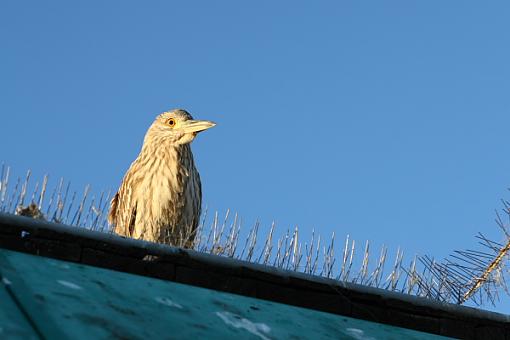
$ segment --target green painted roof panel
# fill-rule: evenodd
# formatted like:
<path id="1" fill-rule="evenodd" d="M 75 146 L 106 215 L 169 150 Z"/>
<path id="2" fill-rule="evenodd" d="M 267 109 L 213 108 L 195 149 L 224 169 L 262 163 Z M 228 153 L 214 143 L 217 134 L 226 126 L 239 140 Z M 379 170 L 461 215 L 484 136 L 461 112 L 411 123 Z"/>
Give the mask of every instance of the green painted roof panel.
<path id="1" fill-rule="evenodd" d="M 30 324 L 8 290 L 11 283 L 7 280 L 3 280 L 3 283 L 0 287 L 0 339 L 15 339 L 19 338 L 24 339 L 39 339 L 39 337 Z"/>
<path id="2" fill-rule="evenodd" d="M 439 339 L 444 337 L 426 333 L 263 300 L 110 270 L 0 249 L 0 275 L 11 282 L 9 291 L 28 313 L 28 317 L 42 335 L 48 338 L 99 339 L 115 338 L 130 339 L 200 338 L 217 339 L 233 338 L 260 339 Z M 2 298 L 0 305 L 4 313 L 0 312 L 0 321 L 5 321 L 7 308 L 15 308 Z M 30 327 L 27 321 L 24 325 L 29 333 Z"/>

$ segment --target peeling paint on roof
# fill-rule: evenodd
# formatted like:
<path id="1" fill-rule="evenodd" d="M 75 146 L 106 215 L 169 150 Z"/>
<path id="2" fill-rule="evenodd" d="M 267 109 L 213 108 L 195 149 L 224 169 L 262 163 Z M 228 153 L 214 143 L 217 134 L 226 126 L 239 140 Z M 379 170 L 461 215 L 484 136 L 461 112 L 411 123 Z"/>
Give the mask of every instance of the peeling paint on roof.
<path id="1" fill-rule="evenodd" d="M 396 339 L 441 339 L 441 336 L 293 306 L 141 276 L 57 260 L 48 261 L 42 257 L 0 249 L 0 276 L 9 278 L 13 283 L 10 287 L 14 298 L 18 299 L 30 316 L 38 332 L 48 338 L 88 339 L 93 338 L 124 338 L 137 339 L 160 338 L 213 338 L 294 339 Z M 0 317 L 0 327 L 5 328 Z"/>
<path id="2" fill-rule="evenodd" d="M 74 283 L 68 281 L 62 280 L 57 280 L 57 284 L 58 283 L 63 286 L 71 289 L 80 290 L 82 289 L 82 287 Z"/>

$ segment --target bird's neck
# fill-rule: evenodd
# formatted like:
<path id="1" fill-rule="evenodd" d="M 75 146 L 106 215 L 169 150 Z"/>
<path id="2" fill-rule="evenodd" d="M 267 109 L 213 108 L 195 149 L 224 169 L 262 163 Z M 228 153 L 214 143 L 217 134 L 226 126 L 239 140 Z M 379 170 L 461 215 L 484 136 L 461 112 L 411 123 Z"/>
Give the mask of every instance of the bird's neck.
<path id="1" fill-rule="evenodd" d="M 178 175 L 180 174 L 186 176 L 194 165 L 193 157 L 190 144 L 184 144 L 178 145 L 162 140 L 151 144 L 151 146 L 144 145 L 139 155 L 138 160 L 148 166 L 148 168 L 152 169 L 156 172 L 162 171 L 169 172 L 170 175 Z"/>

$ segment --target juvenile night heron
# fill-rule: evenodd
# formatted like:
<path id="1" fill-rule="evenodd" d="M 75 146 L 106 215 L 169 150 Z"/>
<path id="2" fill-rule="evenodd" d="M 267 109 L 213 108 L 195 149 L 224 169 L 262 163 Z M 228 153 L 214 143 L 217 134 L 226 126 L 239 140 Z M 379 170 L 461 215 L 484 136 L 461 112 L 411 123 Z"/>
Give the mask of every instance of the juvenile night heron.
<path id="1" fill-rule="evenodd" d="M 177 109 L 160 114 L 149 128 L 145 136 L 141 151 L 126 173 L 118 191 L 111 202 L 108 220 L 113 225 L 116 233 L 124 236 L 156 242 L 188 247 L 192 246 L 195 231 L 197 227 L 201 211 L 201 184 L 199 174 L 195 166 L 190 144 L 198 133 L 215 126 L 214 122 L 202 120 L 194 120 L 188 111 Z"/>

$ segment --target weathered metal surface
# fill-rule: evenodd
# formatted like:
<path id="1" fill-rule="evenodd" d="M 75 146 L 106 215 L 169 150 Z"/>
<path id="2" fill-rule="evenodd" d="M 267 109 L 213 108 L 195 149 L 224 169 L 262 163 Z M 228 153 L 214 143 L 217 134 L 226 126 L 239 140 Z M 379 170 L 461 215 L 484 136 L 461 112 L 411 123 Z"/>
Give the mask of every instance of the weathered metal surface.
<path id="1" fill-rule="evenodd" d="M 9 287 L 14 297 L 18 299 L 38 330 L 45 338 L 100 339 L 202 338 L 305 339 L 438 339 L 443 337 L 426 333 L 268 301 L 151 278 L 0 249 L 0 273 L 3 278 L 12 281 Z M 4 309 L 3 298 L 0 304 Z"/>
<path id="2" fill-rule="evenodd" d="M 441 303 L 428 299 L 300 273 L 214 255 L 131 239 L 127 239 L 114 235 L 12 215 L 0 213 L 0 248 L 7 249 L 149 277 L 157 278 L 286 304 L 359 319 L 463 339 L 510 339 L 510 315 L 506 315 L 463 306 Z"/>
<path id="3" fill-rule="evenodd" d="M 39 337 L 9 292 L 8 288 L 11 284 L 11 282 L 7 280 L 2 280 L 0 287 L 0 339 L 39 339 Z"/>

